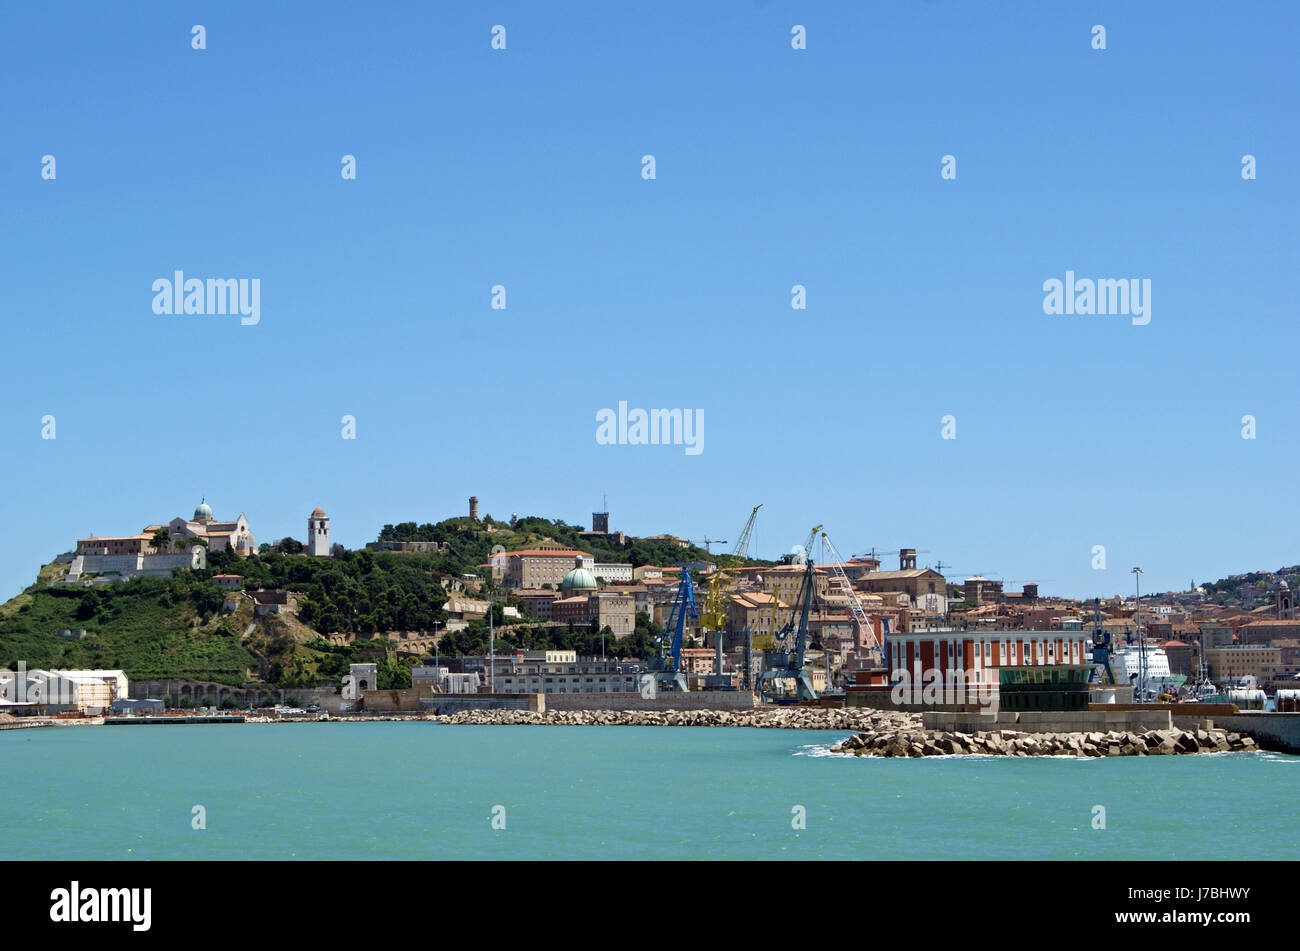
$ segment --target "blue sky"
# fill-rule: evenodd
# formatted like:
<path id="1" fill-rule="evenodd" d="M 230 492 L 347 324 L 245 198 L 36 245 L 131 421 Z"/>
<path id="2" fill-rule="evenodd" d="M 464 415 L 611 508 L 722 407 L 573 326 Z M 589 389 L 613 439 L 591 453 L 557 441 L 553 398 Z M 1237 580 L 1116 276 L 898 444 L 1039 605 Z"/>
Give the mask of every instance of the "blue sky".
<path id="1" fill-rule="evenodd" d="M 18 592 L 42 563 L 88 534 L 126 534 L 190 511 L 203 495 L 223 519 L 245 511 L 261 541 L 302 534 L 315 505 L 331 514 L 334 540 L 360 547 L 386 523 L 461 515 L 471 493 L 493 517 L 537 513 L 585 523 L 606 493 L 615 528 L 734 540 L 754 503 L 763 503 L 752 550 L 775 558 L 823 522 L 842 553 L 913 545 L 956 571 L 1043 581 L 1042 592 L 1084 596 L 1131 591 L 1135 563 L 1149 591 L 1298 561 L 1294 376 L 1298 285 L 1296 5 L 1289 3 L 772 3 L 339 4 L 7 4 L 0 8 L 0 240 L 7 298 L 0 400 L 5 539 L 0 549 L 0 596 Z M 262 320 L 153 314 L 151 282 L 180 268 L 189 276 L 260 278 Z M 1071 269 L 1081 277 L 1150 279 L 1152 319 L 1044 315 L 1042 283 Z M 623 400 L 632 407 L 704 410 L 704 451 L 596 443 L 596 413 Z M 791 25 L 807 27 L 807 50 L 790 49 Z M 807 310 L 791 310 L 791 285 L 806 285 Z M 1242 181 L 1242 155 L 1256 155 L 1258 180 Z M 207 50 L 191 50 L 191 25 L 206 26 Z M 492 25 L 507 27 L 507 50 L 490 49 Z M 342 155 L 356 155 L 357 180 L 340 178 Z M 956 156 L 957 179 L 940 180 L 942 155 Z M 507 287 L 507 309 L 490 309 L 492 285 Z M 1107 27 L 1107 50 L 1091 49 L 1092 25 Z M 657 179 L 641 179 L 642 155 L 656 156 Z M 1257 417 L 1257 439 L 1241 439 L 1243 415 Z M 1091 568 L 1093 545 L 1106 546 L 1108 569 Z M 956 417 L 957 439 L 941 439 L 942 416 Z M 56 156 L 57 179 L 41 179 L 44 154 Z M 343 415 L 356 417 L 356 440 L 341 439 Z M 40 438 L 45 414 L 56 417 L 56 439 Z"/>

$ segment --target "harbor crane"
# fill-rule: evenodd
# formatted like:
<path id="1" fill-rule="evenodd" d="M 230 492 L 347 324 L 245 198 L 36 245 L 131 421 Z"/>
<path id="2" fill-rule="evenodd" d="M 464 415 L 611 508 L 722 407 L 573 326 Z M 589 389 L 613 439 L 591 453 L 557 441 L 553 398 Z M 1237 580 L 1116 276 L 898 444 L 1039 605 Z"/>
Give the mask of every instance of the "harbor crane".
<path id="1" fill-rule="evenodd" d="M 805 652 L 807 640 L 809 613 L 815 590 L 814 563 L 810 556 L 805 563 L 805 568 L 797 599 L 799 611 L 775 635 L 777 648 L 769 653 L 770 665 L 763 673 L 764 686 L 775 686 L 775 681 L 794 680 L 796 700 L 816 700 L 817 696 L 805 665 Z"/>
<path id="2" fill-rule="evenodd" d="M 822 531 L 821 538 L 825 551 L 830 557 L 832 571 L 847 594 L 850 611 L 863 634 L 870 638 L 871 644 L 869 648 L 873 654 L 879 652 L 878 662 L 883 664 L 884 652 L 884 643 L 878 643 L 874 629 L 849 579 L 843 569 L 842 558 L 826 533 Z"/>
<path id="3" fill-rule="evenodd" d="M 669 654 L 665 657 L 662 651 L 654 667 L 654 676 L 657 689 L 686 692 L 689 686 L 681 669 L 681 653 L 684 630 L 688 611 L 691 618 L 698 618 L 694 600 L 692 583 L 688 568 L 681 567 L 681 576 L 663 636 L 672 636 L 668 646 Z"/>
<path id="4" fill-rule="evenodd" d="M 723 558 L 719 558 L 719 567 L 709 581 L 704 613 L 702 617 L 702 625 L 705 629 L 720 632 L 726 627 L 726 613 L 724 603 L 726 582 L 730 580 L 728 572 L 743 566 L 757 513 L 762 504 L 754 506 L 743 530 L 731 554 L 725 557 L 728 563 L 725 567 L 721 565 Z"/>
<path id="5" fill-rule="evenodd" d="M 1112 649 L 1110 633 L 1103 629 L 1099 598 L 1094 598 L 1094 625 L 1092 655 L 1092 663 L 1100 669 L 1100 682 L 1104 685 L 1115 685 L 1117 681 L 1110 663 L 1110 658 Z"/>
<path id="6" fill-rule="evenodd" d="M 731 560 L 736 564 L 742 564 L 746 556 L 757 514 L 762 505 L 761 503 L 754 506 L 749 517 L 731 554 Z"/>
<path id="7" fill-rule="evenodd" d="M 822 530 L 823 526 L 819 524 L 811 529 L 803 545 L 795 548 L 792 553 L 793 557 L 792 562 L 796 564 L 811 563 L 813 559 L 812 554 L 812 547 L 814 542 L 818 535 Z"/>

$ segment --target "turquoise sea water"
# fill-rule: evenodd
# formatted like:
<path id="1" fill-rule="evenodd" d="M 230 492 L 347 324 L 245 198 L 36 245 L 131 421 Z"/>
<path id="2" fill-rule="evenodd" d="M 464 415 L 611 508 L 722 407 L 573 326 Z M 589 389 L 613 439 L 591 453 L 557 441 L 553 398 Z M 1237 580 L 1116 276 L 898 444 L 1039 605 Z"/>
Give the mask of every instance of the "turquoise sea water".
<path id="1" fill-rule="evenodd" d="M 6 775 L 0 818 L 7 858 L 150 859 L 589 859 L 828 858 L 1239 859 L 1295 857 L 1295 805 L 1300 788 L 1300 757 L 1268 753 L 1101 759 L 962 757 L 905 760 L 843 757 L 825 752 L 847 732 L 653 727 L 452 726 L 414 722 L 75 727 L 0 732 L 0 756 Z M 192 829 L 193 806 L 205 806 L 207 829 Z M 1092 828 L 1095 805 L 1105 807 L 1105 830 Z M 504 805 L 505 829 L 492 829 L 493 810 Z M 807 828 L 792 827 L 801 805 Z"/>

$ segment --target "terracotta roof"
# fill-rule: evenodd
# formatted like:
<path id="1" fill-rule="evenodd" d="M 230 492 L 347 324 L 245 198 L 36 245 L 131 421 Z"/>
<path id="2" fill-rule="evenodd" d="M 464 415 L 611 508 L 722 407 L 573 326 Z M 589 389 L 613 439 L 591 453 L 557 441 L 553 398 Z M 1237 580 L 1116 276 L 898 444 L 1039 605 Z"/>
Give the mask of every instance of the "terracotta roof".
<path id="1" fill-rule="evenodd" d="M 866 582 L 876 580 L 896 580 L 917 578 L 932 574 L 944 577 L 937 572 L 928 568 L 919 568 L 917 569 L 909 569 L 886 571 L 875 571 L 866 573 L 860 576 L 859 581 Z M 967 580 L 989 580 L 972 578 Z"/>
<path id="2" fill-rule="evenodd" d="M 784 603 L 776 599 L 774 595 L 760 592 L 740 593 L 730 595 L 729 600 L 752 607 L 768 607 L 775 601 L 776 607 L 786 607 Z"/>
<path id="3" fill-rule="evenodd" d="M 593 557 L 590 553 L 576 550 L 564 549 L 529 549 L 525 550 L 509 551 L 504 553 L 505 555 L 532 556 L 545 556 L 566 557 L 571 558 L 575 556 Z"/>

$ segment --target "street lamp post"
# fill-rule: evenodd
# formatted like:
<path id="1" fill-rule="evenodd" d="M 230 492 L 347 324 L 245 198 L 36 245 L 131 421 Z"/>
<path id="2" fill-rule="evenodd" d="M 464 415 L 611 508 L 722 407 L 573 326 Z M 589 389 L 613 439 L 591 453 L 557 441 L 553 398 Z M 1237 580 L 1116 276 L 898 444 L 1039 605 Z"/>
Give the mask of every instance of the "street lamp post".
<path id="1" fill-rule="evenodd" d="M 1147 668 L 1146 645 L 1141 623 L 1140 604 L 1140 576 L 1143 572 L 1140 567 L 1135 567 L 1131 570 L 1135 578 L 1136 613 L 1136 623 L 1138 636 L 1139 658 L 1139 690 L 1141 695 L 1138 699 L 1141 703 L 1146 694 Z"/>

